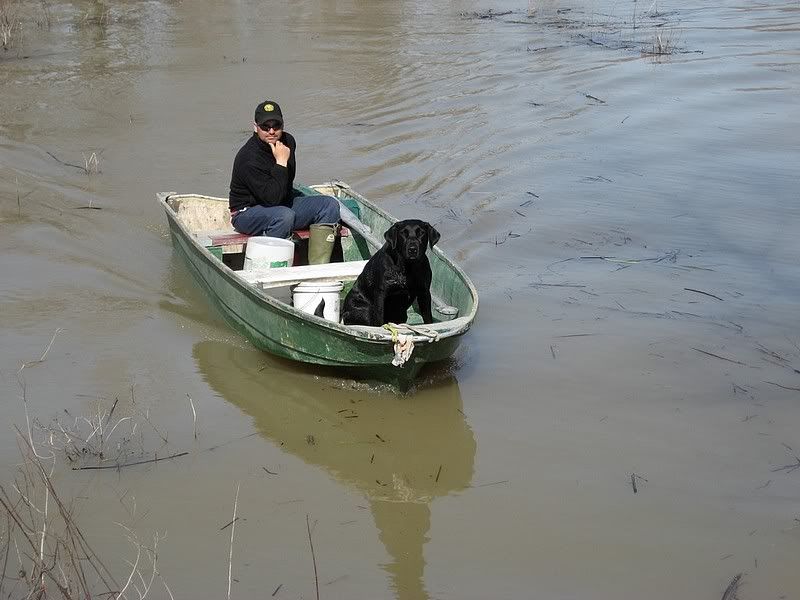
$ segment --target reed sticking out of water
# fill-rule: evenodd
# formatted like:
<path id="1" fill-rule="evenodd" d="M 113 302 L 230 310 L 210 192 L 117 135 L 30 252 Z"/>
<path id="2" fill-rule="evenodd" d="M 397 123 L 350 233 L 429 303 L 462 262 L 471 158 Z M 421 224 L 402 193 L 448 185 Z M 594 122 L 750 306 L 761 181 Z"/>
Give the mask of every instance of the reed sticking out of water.
<path id="1" fill-rule="evenodd" d="M 7 597 L 76 600 L 95 597 L 132 598 L 144 599 L 149 593 L 157 576 L 164 586 L 169 597 L 173 597 L 157 566 L 158 534 L 154 538 L 152 547 L 147 547 L 137 539 L 132 530 L 125 528 L 126 536 L 136 551 L 136 556 L 125 578 L 125 583 L 121 585 L 89 543 L 76 522 L 71 504 L 63 499 L 52 480 L 56 455 L 40 455 L 23 432 L 17 429 L 19 447 L 22 458 L 17 477 L 10 489 L 0 484 L 0 512 L 5 518 L 6 526 L 4 539 L 0 540 L 0 561 L 4 565 L 0 574 L 0 595 Z"/>
<path id="2" fill-rule="evenodd" d="M 314 549 L 310 528 L 309 515 L 306 515 L 307 532 L 311 553 L 314 573 L 316 596 L 316 600 L 319 600 L 319 583 L 318 572 Z"/>
<path id="3" fill-rule="evenodd" d="M 56 156 L 51 152 L 47 151 L 46 153 L 59 163 L 63 165 L 72 167 L 83 171 L 87 175 L 97 174 L 100 173 L 100 160 L 99 155 L 95 152 L 93 152 L 89 155 L 82 153 L 83 161 L 83 165 L 80 165 L 63 161 Z"/>
<path id="4" fill-rule="evenodd" d="M 10 489 L 0 483 L 0 520 L 4 519 L 6 524 L 0 544 L 0 596 L 25 598 L 74 600 L 103 597 L 144 599 L 148 596 L 157 576 L 170 597 L 174 597 L 157 568 L 157 551 L 159 536 L 155 534 L 151 548 L 140 542 L 132 530 L 122 525 L 128 540 L 135 549 L 136 556 L 125 575 L 125 583 L 120 585 L 114 575 L 90 545 L 77 523 L 71 501 L 65 501 L 55 486 L 52 478 L 58 464 L 53 431 L 42 445 L 34 442 L 27 402 L 24 370 L 44 362 L 60 332 L 58 328 L 39 359 L 23 362 L 16 374 L 21 391 L 26 420 L 26 431 L 16 428 L 18 445 L 22 460 Z M 104 448 L 116 427 L 105 433 L 117 404 L 116 400 L 107 416 L 98 408 L 98 416 L 83 420 L 92 425 L 92 432 L 84 442 Z M 75 438 L 65 432 L 67 439 Z"/>
<path id="5" fill-rule="evenodd" d="M 676 50 L 676 43 L 675 45 L 673 30 L 668 29 L 664 31 L 660 30 L 656 31 L 652 45 L 652 49 L 646 54 L 657 56 L 672 55 Z"/>
<path id="6" fill-rule="evenodd" d="M 197 440 L 197 416 L 193 401 L 189 394 L 186 394 L 189 400 L 193 416 L 193 427 L 194 439 Z"/>
<path id="7" fill-rule="evenodd" d="M 228 575 L 227 599 L 230 600 L 231 593 L 232 571 L 232 560 L 233 546 L 235 531 L 235 524 L 237 520 L 238 497 L 240 488 L 240 483 L 237 483 L 237 486 L 233 511 L 233 518 L 231 522 L 231 533 L 229 554 Z"/>
<path id="8" fill-rule="evenodd" d="M 724 592 L 722 596 L 721 600 L 736 600 L 738 591 L 743 573 L 738 573 L 740 574 L 735 575 Z"/>
<path id="9" fill-rule="evenodd" d="M 0 0 L 0 44 L 5 51 L 12 49 L 15 37 L 21 29 L 21 24 L 18 14 L 18 8 L 19 2 L 15 0 Z"/>
<path id="10" fill-rule="evenodd" d="M 49 3 L 45 0 L 40 0 L 40 6 L 42 15 L 40 19 L 37 19 L 36 24 L 40 29 L 45 28 L 50 31 L 52 25 L 50 9 Z"/>
<path id="11" fill-rule="evenodd" d="M 92 152 L 91 155 L 87 155 L 84 153 L 82 153 L 84 164 L 83 170 L 87 175 L 96 174 L 100 172 L 99 168 L 99 164 L 100 160 L 96 152 Z"/>

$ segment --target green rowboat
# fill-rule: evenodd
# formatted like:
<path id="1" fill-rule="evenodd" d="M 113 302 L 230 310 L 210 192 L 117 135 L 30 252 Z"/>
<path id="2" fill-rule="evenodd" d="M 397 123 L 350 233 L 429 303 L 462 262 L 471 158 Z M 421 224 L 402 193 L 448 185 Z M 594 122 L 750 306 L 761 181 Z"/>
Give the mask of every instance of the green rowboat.
<path id="1" fill-rule="evenodd" d="M 367 260 L 383 244 L 383 234 L 396 220 L 341 181 L 295 189 L 302 195 L 325 194 L 336 197 L 340 202 L 345 229 L 338 239 L 331 265 L 302 265 L 302 232 L 297 240 L 296 266 L 275 268 L 243 270 L 247 237 L 236 233 L 230 224 L 227 199 L 194 194 L 158 193 L 157 198 L 166 213 L 175 250 L 187 264 L 191 273 L 229 324 L 260 349 L 281 357 L 312 364 L 339 367 L 350 376 L 389 384 L 403 391 L 410 389 L 424 365 L 450 358 L 475 319 L 478 307 L 477 290 L 464 272 L 437 247 L 428 251 L 433 276 L 432 287 L 434 324 L 424 324 L 413 307 L 409 312 L 409 323 L 382 327 L 348 326 L 304 312 L 291 305 L 291 285 L 308 282 L 319 283 L 344 282 L 341 300 Z"/>

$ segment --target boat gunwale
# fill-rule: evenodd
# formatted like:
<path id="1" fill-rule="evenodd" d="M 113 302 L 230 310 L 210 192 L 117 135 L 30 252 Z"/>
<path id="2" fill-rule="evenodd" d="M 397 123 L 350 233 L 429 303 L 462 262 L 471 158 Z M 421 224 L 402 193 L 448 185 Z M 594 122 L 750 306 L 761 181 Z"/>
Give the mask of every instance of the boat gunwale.
<path id="1" fill-rule="evenodd" d="M 195 193 L 158 192 L 155 196 L 164 209 L 170 222 L 177 226 L 185 240 L 189 241 L 200 254 L 210 261 L 213 268 L 239 289 L 259 303 L 268 305 L 275 310 L 308 323 L 364 342 L 382 344 L 392 343 L 392 333 L 383 327 L 353 326 L 340 324 L 302 311 L 265 293 L 248 282 L 236 272 L 215 257 L 208 249 L 201 245 L 194 234 L 178 217 L 176 210 L 169 204 L 169 200 L 174 199 L 194 198 L 219 202 L 228 202 L 224 198 Z M 416 343 L 434 343 L 439 340 L 464 334 L 469 329 L 477 311 L 478 297 L 473 284 L 462 270 L 437 248 L 432 248 L 439 258 L 444 260 L 447 266 L 457 272 L 470 293 L 473 301 L 472 309 L 468 314 L 451 320 L 423 325 L 413 325 L 410 327 L 432 331 L 436 337 L 422 334 L 414 334 L 411 339 Z M 357 200 L 390 222 L 396 222 L 396 219 L 347 186 L 345 191 L 354 195 Z M 406 326 L 399 323 L 399 330 Z M 414 330 L 400 331 L 405 334 Z"/>

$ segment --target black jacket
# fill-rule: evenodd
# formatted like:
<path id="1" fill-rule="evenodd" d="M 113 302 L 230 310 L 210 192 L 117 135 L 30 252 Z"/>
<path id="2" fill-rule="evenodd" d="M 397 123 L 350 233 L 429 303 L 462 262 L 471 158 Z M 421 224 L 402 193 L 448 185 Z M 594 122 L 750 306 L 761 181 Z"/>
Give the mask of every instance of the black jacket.
<path id="1" fill-rule="evenodd" d="M 283 132 L 280 141 L 292 150 L 286 167 L 278 165 L 268 144 L 261 141 L 255 133 L 239 150 L 234 161 L 230 186 L 229 202 L 230 210 L 235 211 L 246 207 L 258 205 L 271 206 L 282 205 L 291 206 L 293 184 L 296 170 L 295 152 L 297 143 L 291 134 Z"/>

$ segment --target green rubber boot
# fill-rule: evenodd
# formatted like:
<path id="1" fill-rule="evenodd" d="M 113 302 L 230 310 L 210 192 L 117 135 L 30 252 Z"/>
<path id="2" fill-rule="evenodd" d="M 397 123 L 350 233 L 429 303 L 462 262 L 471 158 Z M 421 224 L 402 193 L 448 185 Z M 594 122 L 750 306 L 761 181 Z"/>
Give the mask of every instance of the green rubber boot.
<path id="1" fill-rule="evenodd" d="M 329 263 L 334 245 L 337 225 L 333 224 L 312 224 L 309 228 L 308 257 L 309 264 L 324 264 Z"/>

